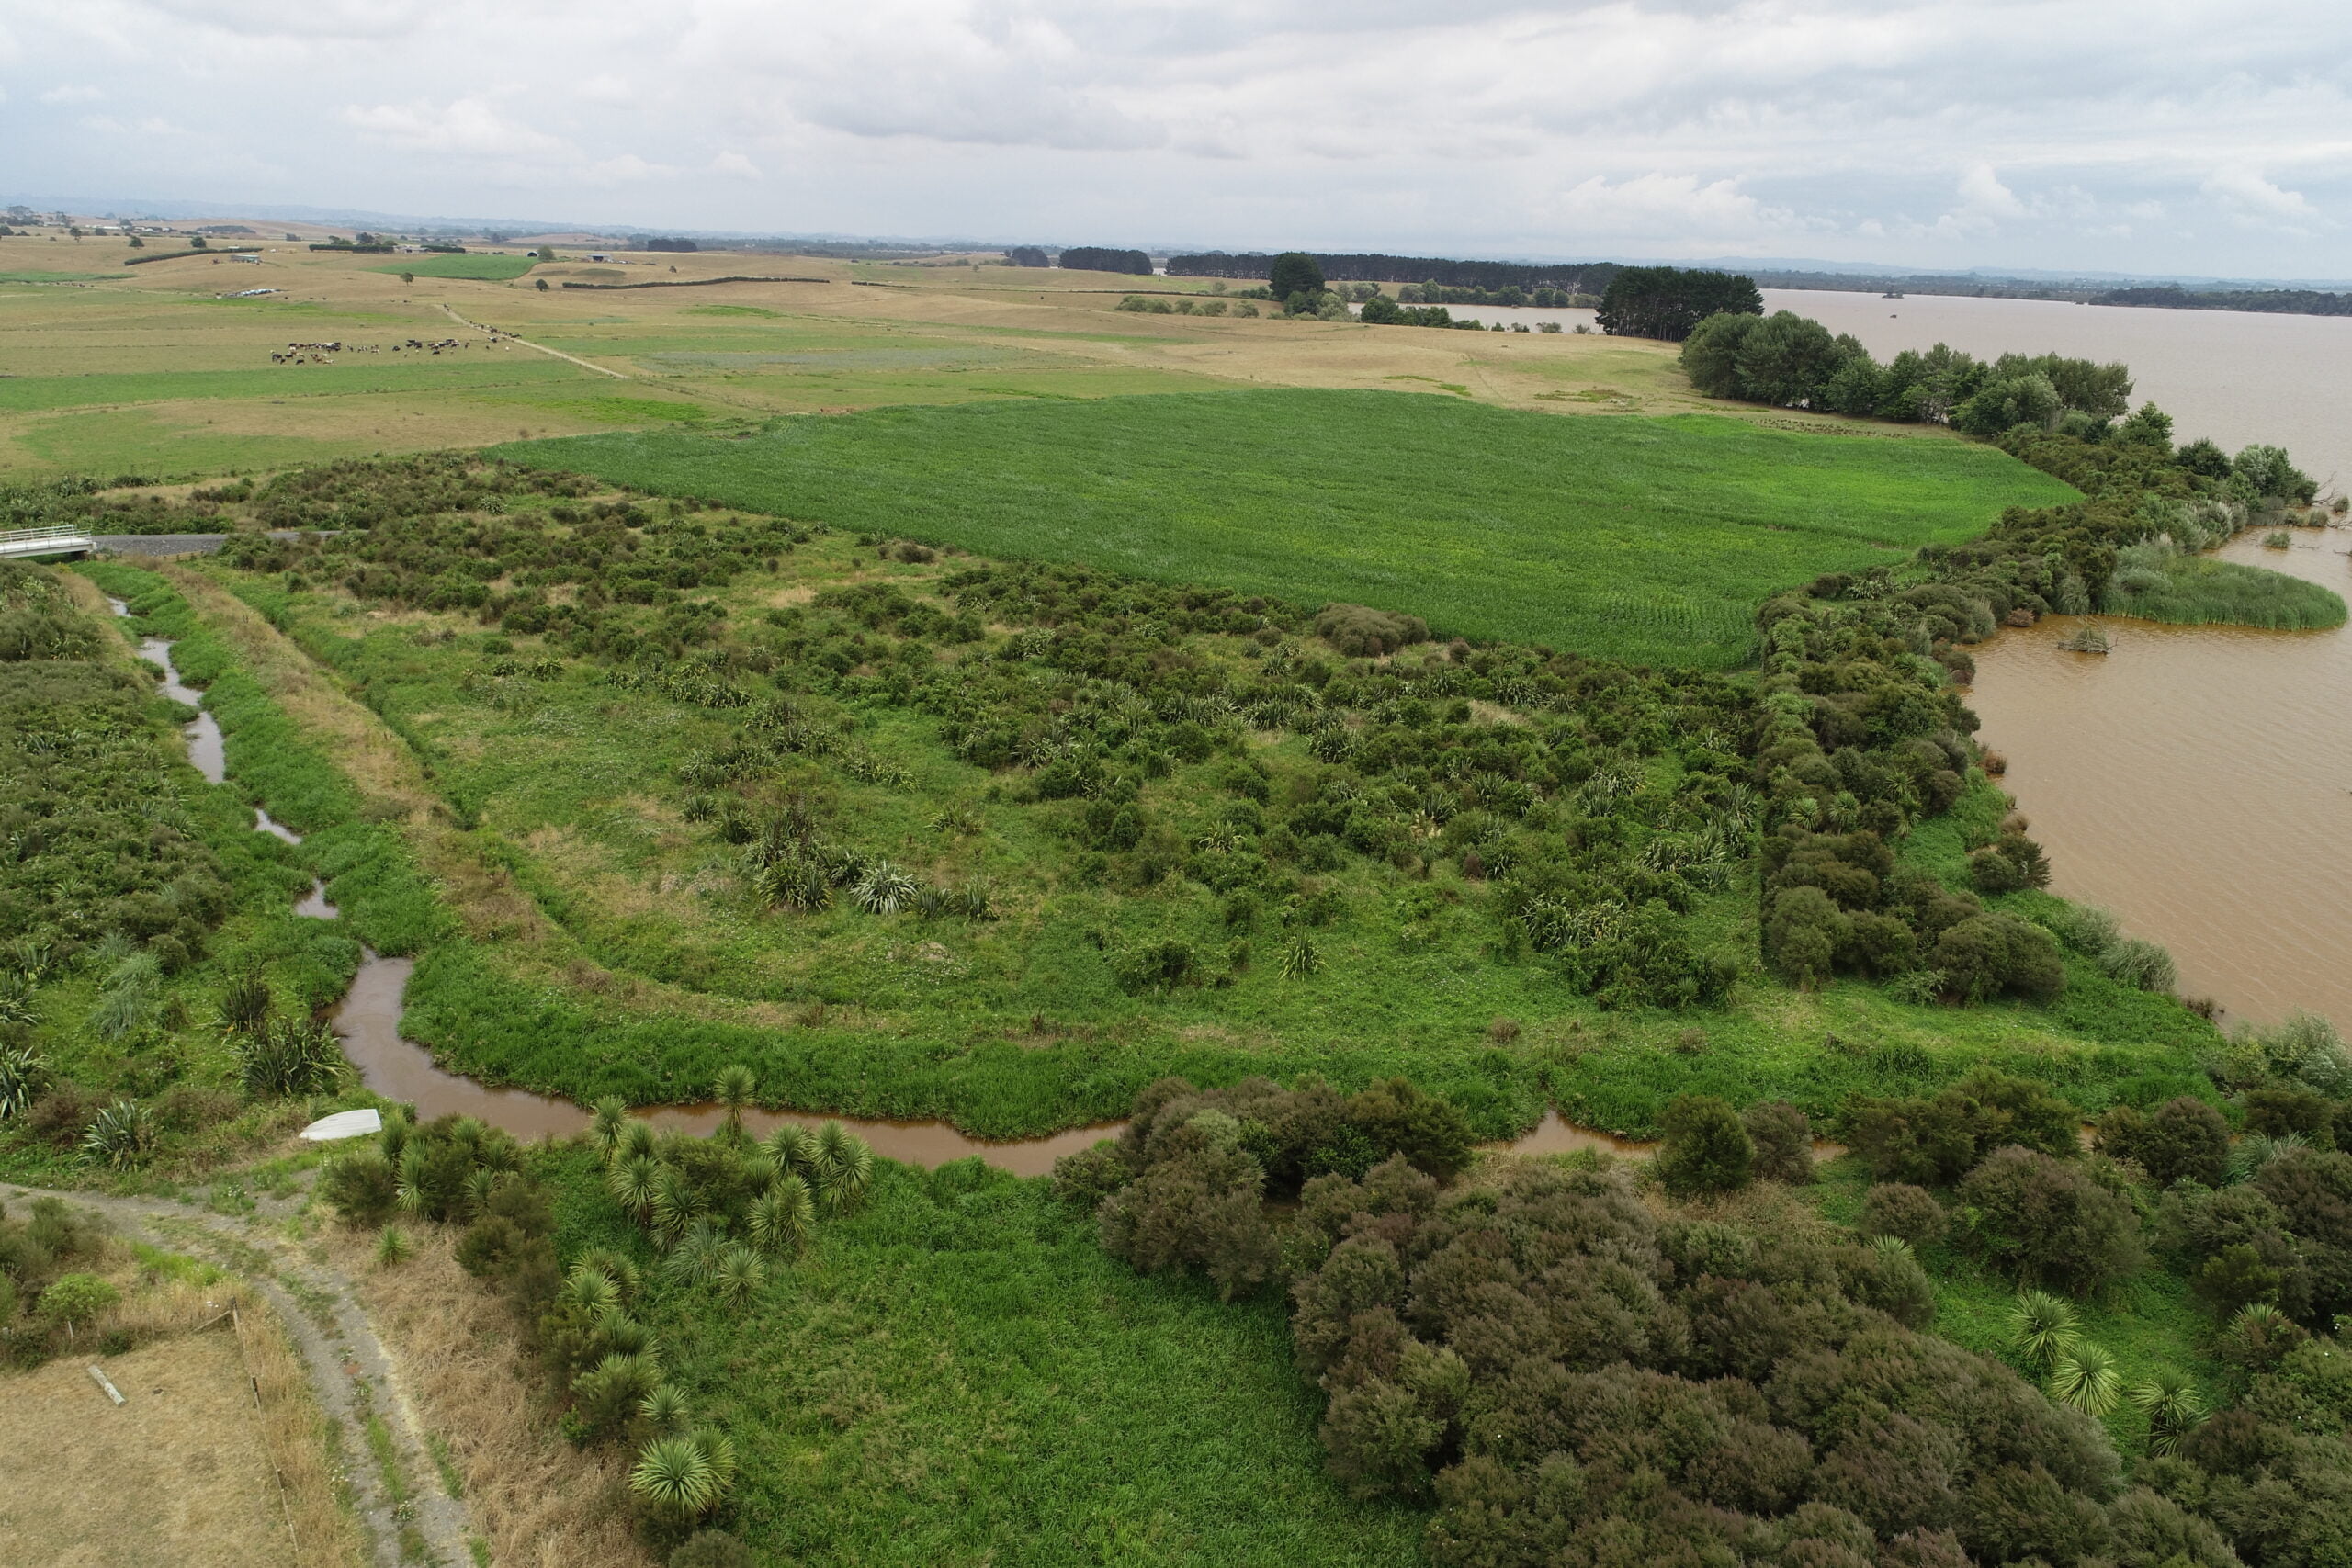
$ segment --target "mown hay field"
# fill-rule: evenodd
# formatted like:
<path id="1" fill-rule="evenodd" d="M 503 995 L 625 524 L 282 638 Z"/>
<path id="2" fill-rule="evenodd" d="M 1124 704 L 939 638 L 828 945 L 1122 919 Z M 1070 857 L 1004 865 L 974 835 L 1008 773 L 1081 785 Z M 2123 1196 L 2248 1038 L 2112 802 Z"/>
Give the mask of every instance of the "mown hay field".
<path id="1" fill-rule="evenodd" d="M 1204 583 L 1315 604 L 1337 600 L 1419 614 L 1441 635 L 1535 642 L 1642 664 L 1730 668 L 1748 657 L 1752 610 L 1768 594 L 1821 573 L 1891 563 L 1925 543 L 1955 543 L 1978 534 L 2003 507 L 2063 502 L 2072 491 L 1993 449 L 1950 441 L 1873 441 L 1773 430 L 1718 416 L 1564 420 L 1419 394 L 1304 389 L 964 407 L 900 407 L 835 420 L 782 422 L 748 439 L 646 432 L 504 446 L 499 455 L 662 494 L 698 496 L 882 536 L 904 536 L 1001 557 L 1085 564 L 1163 581 Z"/>

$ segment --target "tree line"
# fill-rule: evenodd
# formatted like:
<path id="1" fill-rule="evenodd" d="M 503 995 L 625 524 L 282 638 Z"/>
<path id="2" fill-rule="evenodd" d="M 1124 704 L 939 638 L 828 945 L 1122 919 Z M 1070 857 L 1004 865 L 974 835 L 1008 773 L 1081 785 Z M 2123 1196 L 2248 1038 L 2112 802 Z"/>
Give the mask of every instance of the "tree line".
<path id="1" fill-rule="evenodd" d="M 2176 285 L 2113 288 L 2093 297 L 2089 302 L 2098 305 L 2337 316 L 2352 315 L 2352 294 L 2304 289 L 2189 290 Z"/>
<path id="2" fill-rule="evenodd" d="M 1320 276 L 1331 281 L 1406 283 L 1488 290 L 1552 288 L 1570 293 L 1599 294 L 1623 268 L 1614 263 L 1529 264 L 1374 254 L 1294 253 L 1284 255 L 1304 255 L 1314 263 Z M 1278 256 L 1261 253 L 1213 253 L 1170 255 L 1167 276 L 1238 279 L 1269 279 Z M 1432 302 L 1492 303 L 1484 299 Z"/>
<path id="3" fill-rule="evenodd" d="M 1066 270 L 1084 270 L 1150 276 L 1153 269 L 1148 254 L 1143 251 L 1092 246 L 1069 247 L 1060 252 L 1059 265 Z"/>

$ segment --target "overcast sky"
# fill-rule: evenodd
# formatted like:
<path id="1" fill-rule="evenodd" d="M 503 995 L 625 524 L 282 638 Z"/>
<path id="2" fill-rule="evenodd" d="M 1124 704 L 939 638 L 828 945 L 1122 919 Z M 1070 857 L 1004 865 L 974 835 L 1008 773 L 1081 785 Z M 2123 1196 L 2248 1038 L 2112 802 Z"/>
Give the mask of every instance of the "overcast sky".
<path id="1" fill-rule="evenodd" d="M 1753 255 L 2279 277 L 2352 276 L 2352 6 L 2342 0 L 1794 0 L 1520 5 L 1499 0 L 1136 3 L 1085 0 L 0 0 L 0 196 L 273 203 L 704 229 L 1568 257 Z"/>

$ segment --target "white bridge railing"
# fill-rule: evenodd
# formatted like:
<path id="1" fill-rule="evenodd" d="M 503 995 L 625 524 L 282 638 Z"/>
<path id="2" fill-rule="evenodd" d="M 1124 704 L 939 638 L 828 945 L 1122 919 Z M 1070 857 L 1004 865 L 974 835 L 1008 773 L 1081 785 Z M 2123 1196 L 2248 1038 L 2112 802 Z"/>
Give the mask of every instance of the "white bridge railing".
<path id="1" fill-rule="evenodd" d="M 67 553 L 89 553 L 96 548 L 96 542 L 89 535 L 72 525 L 52 525 L 29 529 L 0 530 L 0 558 Z"/>

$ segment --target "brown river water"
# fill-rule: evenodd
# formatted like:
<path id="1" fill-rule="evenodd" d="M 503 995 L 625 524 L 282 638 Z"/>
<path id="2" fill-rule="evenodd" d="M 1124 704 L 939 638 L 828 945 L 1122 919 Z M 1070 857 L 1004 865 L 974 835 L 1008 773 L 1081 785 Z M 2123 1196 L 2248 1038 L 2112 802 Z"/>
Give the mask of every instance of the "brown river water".
<path id="1" fill-rule="evenodd" d="M 2175 627 L 2103 617 L 2114 650 L 2107 656 L 2066 653 L 2054 647 L 2079 622 L 2055 616 L 2029 630 L 2006 630 L 1978 649 L 1972 704 L 1984 722 L 1980 739 L 2007 756 L 2008 787 L 2052 855 L 2056 892 L 2113 909 L 2130 933 L 2164 943 L 2179 964 L 2181 994 L 2211 998 L 2240 1020 L 2267 1023 L 2301 1008 L 2352 1029 L 2352 631 L 2278 633 L 2239 628 Z M 1974 354 L 2056 352 L 2129 364 L 2138 400 L 2152 400 L 2175 416 L 2177 440 L 2210 437 L 2232 453 L 2255 441 L 2280 446 L 2329 492 L 2352 489 L 2352 422 L 2328 389 L 2352 360 L 2352 319 L 2087 306 L 2050 301 L 1768 289 L 1767 309 L 1789 309 L 1857 337 L 1879 357 L 1942 342 Z M 2301 575 L 2352 598 L 2352 531 L 2295 529 L 2290 551 L 2269 550 L 2249 533 L 2220 551 L 2223 558 Z"/>
<path id="2" fill-rule="evenodd" d="M 2278 632 L 2218 627 L 2177 627 L 2109 617 L 2098 621 L 2113 646 L 2109 655 L 2068 653 L 2056 646 L 2083 618 L 2051 616 L 2030 629 L 2006 630 L 1974 650 L 1978 677 L 1969 700 L 1984 721 L 1979 739 L 2008 760 L 2004 780 L 2052 858 L 2054 892 L 2116 910 L 2130 932 L 2165 944 L 2178 963 L 2182 995 L 2211 997 L 2239 1019 L 2265 1022 L 2307 1009 L 2352 1029 L 2352 631 Z M 2292 572 L 2352 597 L 2352 529 L 2293 529 L 2291 549 L 2268 549 L 2251 533 L 2222 547 L 2222 558 Z"/>

